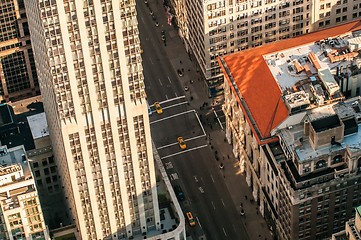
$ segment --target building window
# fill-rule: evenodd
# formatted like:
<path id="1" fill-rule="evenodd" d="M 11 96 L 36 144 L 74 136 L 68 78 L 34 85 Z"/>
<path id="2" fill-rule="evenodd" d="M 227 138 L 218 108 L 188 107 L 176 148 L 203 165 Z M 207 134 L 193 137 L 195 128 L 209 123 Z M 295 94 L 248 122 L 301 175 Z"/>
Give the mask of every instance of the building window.
<path id="1" fill-rule="evenodd" d="M 316 169 L 324 168 L 326 165 L 326 161 L 324 160 L 319 160 L 316 164 Z"/>
<path id="2" fill-rule="evenodd" d="M 332 164 L 336 164 L 337 163 L 342 162 L 343 158 L 342 159 L 342 155 L 338 155 L 334 157 L 332 163 Z"/>

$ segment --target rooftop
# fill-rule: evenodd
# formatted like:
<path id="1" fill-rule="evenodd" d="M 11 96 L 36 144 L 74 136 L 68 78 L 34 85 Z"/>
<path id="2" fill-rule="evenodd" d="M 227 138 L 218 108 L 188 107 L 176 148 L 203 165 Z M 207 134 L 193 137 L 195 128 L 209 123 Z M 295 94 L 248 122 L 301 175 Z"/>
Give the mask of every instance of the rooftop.
<path id="1" fill-rule="evenodd" d="M 10 106 L 7 104 L 0 104 L 0 127 L 6 126 L 6 125 L 14 123 L 13 115 L 14 115 L 12 110 Z"/>
<path id="2" fill-rule="evenodd" d="M 27 121 L 29 125 L 33 138 L 33 139 L 37 139 L 49 135 L 48 126 L 45 114 L 43 111 L 42 113 L 40 113 L 33 115 L 27 117 Z"/>
<path id="3" fill-rule="evenodd" d="M 335 101 L 343 98 L 334 75 L 351 69 L 346 67 L 359 53 L 351 51 L 357 50 L 357 44 L 350 46 L 349 40 L 357 43 L 357 36 L 354 31 L 361 29 L 361 20 L 319 31 L 255 48 L 227 55 L 219 59 L 227 80 L 234 94 L 239 97 L 238 101 L 247 113 L 247 118 L 259 143 L 272 137 L 271 131 L 287 119 L 289 115 Z"/>
<path id="4" fill-rule="evenodd" d="M 324 106 L 323 107 L 315 108 L 308 112 L 307 116 L 310 120 L 316 132 L 339 126 L 342 121 L 345 125 L 345 135 L 341 143 L 319 148 L 317 150 L 313 149 L 308 137 L 304 133 L 304 119 L 300 119 L 301 121 L 291 127 L 282 129 L 279 134 L 284 141 L 283 142 L 288 145 L 289 149 L 293 149 L 295 152 L 299 161 L 304 161 L 309 159 L 313 159 L 331 152 L 336 152 L 347 147 L 348 147 L 350 151 L 361 149 L 361 112 L 356 112 L 357 107 L 361 105 L 361 97 L 355 98 L 345 101 Z"/>
<path id="5" fill-rule="evenodd" d="M 31 175 L 26 156 L 25 148 L 24 150 L 23 146 L 19 146 L 8 149 L 7 146 L 0 146 L 0 176 L 2 176 L 15 171 L 18 171 L 22 169 L 25 178 Z"/>

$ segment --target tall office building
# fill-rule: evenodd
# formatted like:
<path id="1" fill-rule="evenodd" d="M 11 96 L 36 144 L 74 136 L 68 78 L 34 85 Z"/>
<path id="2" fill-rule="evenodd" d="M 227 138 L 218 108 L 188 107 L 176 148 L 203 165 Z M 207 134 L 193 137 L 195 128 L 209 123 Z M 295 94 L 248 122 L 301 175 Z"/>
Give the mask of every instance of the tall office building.
<path id="1" fill-rule="evenodd" d="M 25 2 L 36 63 L 55 159 L 58 165 L 62 183 L 67 196 L 71 216 L 74 220 L 82 239 L 115 239 L 130 238 L 138 234 L 145 234 L 149 230 L 160 229 L 160 220 L 149 121 L 145 97 L 135 4 L 135 0 L 120 1 L 102 0 L 35 0 Z"/>
<path id="2" fill-rule="evenodd" d="M 345 221 L 353 215 L 354 208 L 361 204 L 361 101 L 360 93 L 361 85 L 361 71 L 360 50 L 361 30 L 360 21 L 353 22 L 253 49 L 221 57 L 220 62 L 225 75 L 225 99 L 224 110 L 226 118 L 226 137 L 233 147 L 233 154 L 239 158 L 240 167 L 244 171 L 247 183 L 251 189 L 260 211 L 280 239 L 306 240 L 317 239 L 327 239 L 334 233 L 343 229 Z M 349 88 L 356 92 L 356 97 L 348 99 L 343 94 L 349 92 Z"/>
<path id="3" fill-rule="evenodd" d="M 0 75 L 0 100 L 13 101 L 40 94 L 32 49 L 30 39 L 27 20 L 23 0 L 5 0 L 0 3 Z"/>
<path id="4" fill-rule="evenodd" d="M 361 0 L 296 0 L 292 1 L 278 0 L 212 0 L 208 1 L 188 0 L 165 0 L 171 7 L 171 11 L 174 15 L 174 21 L 179 27 L 179 34 L 183 39 L 188 52 L 193 54 L 197 61 L 201 70 L 207 81 L 210 97 L 221 93 L 223 80 L 223 76 L 218 65 L 217 56 L 244 50 L 280 40 L 297 36 L 361 18 Z"/>

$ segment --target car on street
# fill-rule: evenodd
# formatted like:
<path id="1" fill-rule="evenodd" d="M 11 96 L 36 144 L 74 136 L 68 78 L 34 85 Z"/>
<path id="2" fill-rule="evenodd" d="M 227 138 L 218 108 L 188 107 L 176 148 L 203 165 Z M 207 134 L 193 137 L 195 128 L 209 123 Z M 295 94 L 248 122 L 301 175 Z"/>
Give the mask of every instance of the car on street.
<path id="1" fill-rule="evenodd" d="M 189 225 L 192 227 L 194 227 L 196 224 L 196 222 L 191 212 L 187 212 L 186 215 L 187 220 Z"/>
<path id="2" fill-rule="evenodd" d="M 158 114 L 162 114 L 163 112 L 163 110 L 159 102 L 155 102 L 154 105 L 155 109 Z"/>
<path id="3" fill-rule="evenodd" d="M 240 213 L 241 216 L 244 216 L 245 214 L 244 210 L 245 209 L 241 208 Z"/>
<path id="4" fill-rule="evenodd" d="M 183 191 L 179 185 L 175 185 L 173 188 L 176 196 L 179 201 L 184 201 L 185 199 L 185 195 Z"/>
<path id="5" fill-rule="evenodd" d="M 185 141 L 184 143 L 184 138 L 180 136 L 180 137 L 177 138 L 178 143 L 180 147 L 182 150 L 186 149 L 186 146 L 187 148 Z"/>

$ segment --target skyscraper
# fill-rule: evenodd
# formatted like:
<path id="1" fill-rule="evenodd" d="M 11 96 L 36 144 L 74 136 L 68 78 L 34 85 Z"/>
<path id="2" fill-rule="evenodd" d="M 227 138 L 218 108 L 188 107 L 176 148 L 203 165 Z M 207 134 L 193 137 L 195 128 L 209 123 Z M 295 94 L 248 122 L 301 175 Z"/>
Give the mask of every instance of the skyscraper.
<path id="1" fill-rule="evenodd" d="M 68 199 L 70 214 L 74 220 L 82 239 L 119 239 L 136 235 L 160 227 L 160 223 L 149 121 L 145 97 L 135 4 L 135 0 L 120 1 L 102 0 L 66 0 L 62 1 L 50 0 L 25 1 L 25 2 L 42 95 L 55 157 L 58 164 L 64 190 Z"/>
<path id="2" fill-rule="evenodd" d="M 30 39 L 28 25 L 23 0 L 5 0 L 0 3 L 0 75 L 0 100 L 12 101 L 40 94 L 32 49 Z"/>

